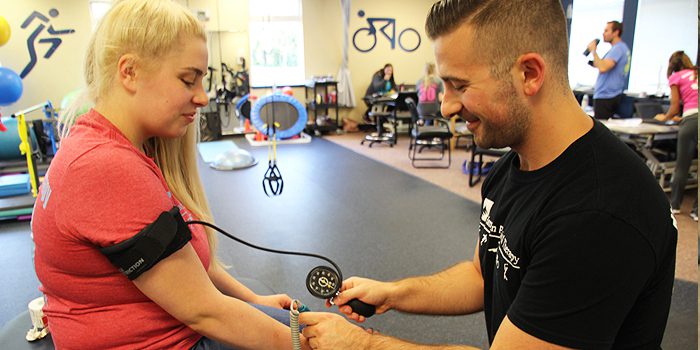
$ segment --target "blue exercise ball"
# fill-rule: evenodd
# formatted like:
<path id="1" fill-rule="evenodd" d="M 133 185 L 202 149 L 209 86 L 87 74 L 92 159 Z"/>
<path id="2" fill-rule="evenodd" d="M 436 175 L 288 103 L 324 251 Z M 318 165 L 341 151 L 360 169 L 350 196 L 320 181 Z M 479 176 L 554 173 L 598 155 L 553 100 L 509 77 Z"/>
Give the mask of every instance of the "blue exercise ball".
<path id="1" fill-rule="evenodd" d="M 18 100 L 21 96 L 23 91 L 23 87 L 22 80 L 15 72 L 8 68 L 4 67 L 0 67 L 0 106 L 4 106 L 12 104 Z"/>

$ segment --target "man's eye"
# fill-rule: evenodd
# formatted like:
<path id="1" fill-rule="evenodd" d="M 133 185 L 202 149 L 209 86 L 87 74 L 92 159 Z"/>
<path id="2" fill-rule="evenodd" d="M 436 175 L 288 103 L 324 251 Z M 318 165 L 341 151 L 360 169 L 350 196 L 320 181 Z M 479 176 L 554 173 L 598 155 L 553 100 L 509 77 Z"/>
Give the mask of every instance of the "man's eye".
<path id="1" fill-rule="evenodd" d="M 461 85 L 453 85 L 453 87 L 454 89 L 459 91 L 462 92 L 467 89 L 467 87 L 469 86 L 465 85 L 459 84 Z"/>
<path id="2" fill-rule="evenodd" d="M 190 86 L 190 87 L 195 85 L 195 82 L 190 82 L 184 79 L 181 79 L 181 80 L 185 85 Z"/>

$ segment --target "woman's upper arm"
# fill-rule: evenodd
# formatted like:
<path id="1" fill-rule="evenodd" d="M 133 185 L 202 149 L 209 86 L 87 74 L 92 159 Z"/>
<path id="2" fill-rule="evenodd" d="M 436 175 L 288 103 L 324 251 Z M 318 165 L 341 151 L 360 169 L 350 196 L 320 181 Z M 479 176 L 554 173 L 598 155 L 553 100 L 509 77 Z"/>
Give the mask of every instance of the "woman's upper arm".
<path id="1" fill-rule="evenodd" d="M 133 281 L 135 285 L 141 292 L 175 318 L 188 325 L 193 325 L 208 315 L 210 311 L 216 309 L 217 301 L 222 295 L 213 285 L 192 246 L 188 243 L 182 248 L 156 264 Z"/>
<path id="2" fill-rule="evenodd" d="M 62 230 L 101 247 L 110 246 L 132 237 L 157 218 L 162 212 L 170 209 L 173 205 L 158 177 L 150 167 L 132 153 L 121 150 L 111 150 L 106 147 L 97 148 L 72 162 L 64 172 L 61 183 L 56 184 L 52 183 L 55 197 L 56 213 L 61 218 L 57 223 Z"/>
<path id="3" fill-rule="evenodd" d="M 675 109 L 680 110 L 680 99 L 681 99 L 680 95 L 680 91 L 678 85 L 672 85 L 670 86 L 671 94 L 671 106 Z M 676 114 L 678 113 L 677 111 Z"/>

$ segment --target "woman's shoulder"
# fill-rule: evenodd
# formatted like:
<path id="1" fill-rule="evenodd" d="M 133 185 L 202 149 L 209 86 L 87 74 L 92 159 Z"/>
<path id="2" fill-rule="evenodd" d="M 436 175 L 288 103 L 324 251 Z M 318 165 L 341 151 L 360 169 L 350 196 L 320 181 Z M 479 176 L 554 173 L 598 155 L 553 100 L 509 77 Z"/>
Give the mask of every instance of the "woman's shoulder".
<path id="1" fill-rule="evenodd" d="M 114 140 L 94 138 L 76 139 L 67 142 L 59 151 L 54 161 L 58 161 L 57 166 L 64 169 L 67 176 L 85 181 L 99 180 L 101 182 L 121 182 L 126 181 L 151 182 L 147 179 L 157 180 L 157 166 L 148 158 L 129 145 L 124 145 Z"/>
<path id="2" fill-rule="evenodd" d="M 672 73 L 669 77 L 669 81 L 672 82 L 676 82 L 681 80 L 696 81 L 697 79 L 697 73 L 695 69 L 684 69 Z"/>

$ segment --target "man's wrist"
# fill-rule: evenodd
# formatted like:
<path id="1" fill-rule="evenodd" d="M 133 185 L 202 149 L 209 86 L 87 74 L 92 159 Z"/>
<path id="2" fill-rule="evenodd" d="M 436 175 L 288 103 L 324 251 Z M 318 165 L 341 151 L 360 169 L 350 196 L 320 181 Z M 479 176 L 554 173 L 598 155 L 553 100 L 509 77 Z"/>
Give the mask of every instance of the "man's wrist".
<path id="1" fill-rule="evenodd" d="M 385 305 L 390 309 L 394 309 L 396 305 L 396 300 L 400 300 L 405 289 L 401 281 L 395 281 L 391 282 L 385 282 L 386 286 L 386 294 Z"/>

